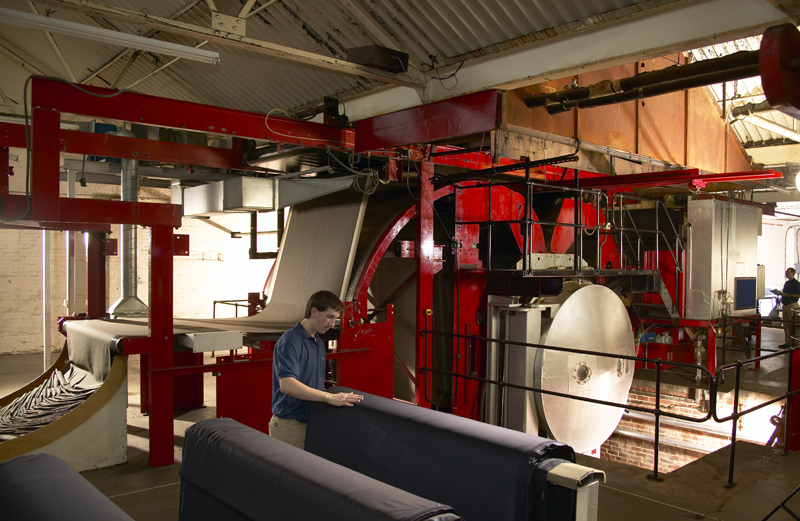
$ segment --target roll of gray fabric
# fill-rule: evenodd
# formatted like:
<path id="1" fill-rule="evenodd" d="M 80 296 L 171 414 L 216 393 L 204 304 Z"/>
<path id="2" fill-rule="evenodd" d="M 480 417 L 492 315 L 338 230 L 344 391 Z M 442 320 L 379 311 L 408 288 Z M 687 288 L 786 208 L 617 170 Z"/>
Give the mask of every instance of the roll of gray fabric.
<path id="1" fill-rule="evenodd" d="M 64 461 L 54 456 L 43 454 L 21 456 L 0 464 L 0 506 L 3 521 L 134 521 L 128 515 Z"/>
<path id="2" fill-rule="evenodd" d="M 545 518 L 552 509 L 545 502 L 548 495 L 559 495 L 557 491 L 548 489 L 539 466 L 551 458 L 575 462 L 574 450 L 562 443 L 345 388 L 340 386 L 329 392 L 354 392 L 364 395 L 364 400 L 352 407 L 335 408 L 322 403 L 313 403 L 309 418 L 305 448 L 310 452 L 375 479 L 437 502 L 452 505 L 464 519 L 475 521 L 520 521 Z M 568 500 L 553 519 L 570 519 L 574 505 Z"/>
<path id="3" fill-rule="evenodd" d="M 285 443 L 230 419 L 214 419 L 195 424 L 186 431 L 181 469 L 180 520 L 195 521 L 227 519 L 239 520 L 286 520 L 290 519 L 338 521 L 454 521 L 460 519 L 451 507 L 436 503 L 384 484 Z"/>

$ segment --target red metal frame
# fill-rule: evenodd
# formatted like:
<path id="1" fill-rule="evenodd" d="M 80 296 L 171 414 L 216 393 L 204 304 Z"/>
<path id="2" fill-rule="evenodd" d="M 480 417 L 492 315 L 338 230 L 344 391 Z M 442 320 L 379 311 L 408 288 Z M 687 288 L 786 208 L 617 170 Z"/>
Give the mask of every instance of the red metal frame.
<path id="1" fill-rule="evenodd" d="M 361 120 L 355 123 L 356 138 L 355 151 L 360 152 L 395 148 L 418 143 L 428 143 L 455 137 L 493 131 L 499 127 L 501 112 L 501 96 L 499 91 L 489 90 L 395 112 Z"/>
<path id="2" fill-rule="evenodd" d="M 433 185 L 432 180 L 434 168 L 432 162 L 424 161 L 420 168 L 417 193 L 416 213 L 418 254 L 416 260 L 416 271 L 417 275 L 416 294 L 416 358 L 415 373 L 417 377 L 417 384 L 415 388 L 415 402 L 420 405 L 431 408 L 431 403 L 426 396 L 426 392 L 432 381 L 429 374 L 419 370 L 423 367 L 432 367 L 433 351 L 432 347 L 433 339 L 429 336 L 423 337 L 423 330 L 431 330 L 433 310 L 433 277 L 436 271 L 436 263 L 434 257 L 433 218 Z"/>
<path id="3" fill-rule="evenodd" d="M 701 175 L 699 169 L 687 169 L 685 170 L 657 172 L 619 176 L 598 176 L 580 180 L 580 187 L 584 189 L 622 190 L 629 190 L 633 188 L 676 185 L 683 184 L 689 185 L 700 180 L 704 183 L 730 182 L 750 180 L 761 180 L 781 178 L 783 174 L 770 170 L 763 170 L 757 171 L 707 174 Z M 574 188 L 574 181 L 569 182 L 565 180 L 551 183 L 553 186 Z"/>
<path id="4" fill-rule="evenodd" d="M 125 354 L 142 354 L 142 377 L 146 385 L 142 406 L 150 412 L 150 462 L 154 467 L 173 463 L 173 412 L 176 401 L 176 377 L 190 376 L 213 370 L 233 381 L 247 380 L 233 374 L 251 363 L 249 371 L 268 367 L 269 359 L 252 354 L 249 364 L 220 363 L 212 369 L 198 364 L 197 357 L 176 364 L 172 347 L 172 260 L 175 246 L 171 228 L 180 224 L 180 206 L 93 200 L 63 200 L 59 193 L 59 152 L 68 151 L 183 163 L 243 169 L 238 153 L 162 142 L 60 131 L 60 112 L 203 132 L 357 151 L 402 146 L 494 130 L 498 127 L 500 94 L 496 91 L 479 93 L 361 121 L 353 130 L 258 114 L 93 87 L 80 87 L 89 93 L 59 81 L 37 78 L 32 81 L 32 118 L 31 197 L 3 196 L 3 215 L 11 218 L 22 214 L 30 201 L 29 220 L 56 223 L 111 223 L 151 225 L 150 338 L 125 340 Z M 388 305 L 384 323 L 367 323 L 367 290 L 381 257 L 401 228 L 416 214 L 417 218 L 417 290 L 416 403 L 430 407 L 425 392 L 432 383 L 420 368 L 433 366 L 430 339 L 422 339 L 421 331 L 432 328 L 433 298 L 433 274 L 438 270 L 433 241 L 433 203 L 440 195 L 453 192 L 452 186 L 435 192 L 431 182 L 435 163 L 474 169 L 492 167 L 492 158 L 483 152 L 425 158 L 421 165 L 416 207 L 405 212 L 384 234 L 359 279 L 354 302 L 347 305 L 340 351 L 330 358 L 348 362 L 339 366 L 339 383 L 391 397 L 393 354 L 393 307 Z M 715 182 L 779 177 L 774 172 L 700 175 L 692 170 L 617 178 L 582 176 L 582 187 L 611 189 L 704 181 Z M 476 316 L 481 306 L 483 275 L 476 270 L 459 269 L 455 280 L 462 299 L 460 313 Z M 104 233 L 94 232 L 94 246 L 90 246 L 90 269 L 98 274 L 90 283 L 91 314 L 104 315 L 104 259 L 98 249 Z M 477 388 L 466 385 L 454 390 L 454 411 L 471 417 L 477 414 Z M 469 345 L 462 342 L 455 348 L 457 370 L 465 374 L 481 370 Z M 0 147 L 19 146 L 20 135 L 18 126 L 0 124 Z M 467 245 L 476 238 L 475 230 L 467 228 L 457 236 Z M 471 320 L 455 327 L 455 331 L 474 335 Z M 543 175 L 554 179 L 556 170 L 544 168 Z M 562 170 L 564 182 L 571 187 L 569 170 Z M 475 256 L 471 246 L 463 251 L 471 261 Z M 255 375 L 263 386 L 264 375 Z M 511 211 L 510 199 L 504 211 Z"/>

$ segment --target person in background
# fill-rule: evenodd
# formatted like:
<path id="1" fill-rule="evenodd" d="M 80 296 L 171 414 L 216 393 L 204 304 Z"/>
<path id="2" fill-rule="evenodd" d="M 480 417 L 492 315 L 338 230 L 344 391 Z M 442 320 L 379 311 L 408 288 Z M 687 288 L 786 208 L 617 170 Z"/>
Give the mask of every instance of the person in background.
<path id="1" fill-rule="evenodd" d="M 332 394 L 324 391 L 324 381 L 326 366 L 326 344 L 319 336 L 331 328 L 344 310 L 344 305 L 336 295 L 329 291 L 318 291 L 308 299 L 303 320 L 290 330 L 283 334 L 275 345 L 273 361 L 272 417 L 269 426 L 269 435 L 304 450 L 307 423 L 311 402 L 324 402 L 337 407 L 350 406 L 361 401 L 363 396 L 352 393 Z"/>
<path id="2" fill-rule="evenodd" d="M 783 287 L 783 290 L 775 293 L 781 296 L 781 301 L 783 310 L 784 330 L 785 336 L 784 343 L 779 346 L 780 349 L 796 345 L 791 338 L 794 335 L 792 330 L 794 311 L 798 309 L 798 300 L 800 300 L 800 283 L 795 278 L 795 269 L 790 267 L 785 271 L 785 276 L 787 280 Z"/>

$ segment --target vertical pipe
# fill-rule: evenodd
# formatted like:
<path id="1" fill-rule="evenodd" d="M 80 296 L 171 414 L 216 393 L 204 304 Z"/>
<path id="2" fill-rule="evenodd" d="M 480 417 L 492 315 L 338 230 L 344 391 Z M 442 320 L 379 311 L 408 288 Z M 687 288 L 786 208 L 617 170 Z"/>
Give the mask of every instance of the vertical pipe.
<path id="1" fill-rule="evenodd" d="M 599 196 L 596 200 L 596 225 L 595 229 L 597 250 L 597 262 L 596 266 L 598 270 L 603 269 L 602 262 L 601 249 L 600 232 L 599 234 L 600 226 L 600 219 L 599 221 L 600 213 L 600 201 Z"/>
<path id="2" fill-rule="evenodd" d="M 656 389 L 654 420 L 655 427 L 654 438 L 654 465 L 653 474 L 648 476 L 648 479 L 656 481 L 663 481 L 663 478 L 660 478 L 658 473 L 659 467 L 658 463 L 660 434 L 660 414 L 661 416 L 660 405 L 661 365 L 661 359 L 655 359 L 656 371 Z"/>
<path id="3" fill-rule="evenodd" d="M 492 267 L 492 232 L 493 228 L 492 219 L 492 209 L 493 187 L 493 183 L 490 182 L 488 188 L 489 199 L 488 210 L 488 218 L 489 222 L 487 240 L 487 263 L 486 267 L 487 271 L 491 271 Z"/>
<path id="4" fill-rule="evenodd" d="M 655 237 L 656 242 L 655 249 L 656 250 L 655 257 L 655 270 L 658 271 L 659 269 L 659 261 L 660 255 L 659 248 L 660 244 L 659 237 L 660 233 L 659 232 L 660 228 L 659 227 L 659 213 L 660 203 L 656 203 L 655 210 L 656 214 L 655 225 L 656 230 Z"/>
<path id="5" fill-rule="evenodd" d="M 75 239 L 78 232 L 69 231 L 65 231 L 66 278 L 66 299 L 65 306 L 67 309 L 67 315 L 73 314 L 75 310 L 76 299 L 75 282 Z M 73 170 L 67 170 L 67 198 L 74 198 L 75 194 L 76 172 Z"/>
<path id="6" fill-rule="evenodd" d="M 136 225 L 122 224 L 121 229 L 120 260 L 121 264 L 120 279 L 121 297 L 109 308 L 109 314 L 117 316 L 147 316 L 148 308 L 138 297 L 137 292 L 138 278 L 137 255 L 138 240 Z M 138 159 L 123 159 L 121 175 L 121 200 L 125 202 L 138 202 L 139 185 L 138 180 Z M 120 129 L 116 134 L 121 137 L 135 137 L 131 131 Z"/>
<path id="7" fill-rule="evenodd" d="M 137 225 L 121 225 L 121 231 L 121 289 L 123 297 L 137 297 L 137 281 L 138 277 L 137 266 Z M 123 160 L 121 176 L 121 201 L 138 202 L 138 160 Z"/>
<path id="8" fill-rule="evenodd" d="M 257 230 L 258 232 L 258 213 L 254 210 L 250 215 L 250 246 L 249 259 L 257 259 L 258 257 Z"/>
<path id="9" fill-rule="evenodd" d="M 42 317 L 43 321 L 43 367 L 45 371 L 51 364 L 52 339 L 51 326 L 52 319 L 51 300 L 51 286 L 50 252 L 51 242 L 50 230 L 42 230 L 42 305 L 43 313 Z"/>
<path id="10" fill-rule="evenodd" d="M 575 196 L 575 220 L 574 224 L 576 225 L 574 234 L 575 248 L 574 247 L 575 253 L 573 261 L 575 273 L 580 273 L 582 266 L 582 246 L 583 230 L 582 207 L 582 200 L 581 193 L 577 191 L 580 186 L 579 175 L 579 171 L 576 167 L 574 170 L 574 188 L 576 189 Z"/>
<path id="11" fill-rule="evenodd" d="M 530 254 L 531 236 L 531 214 L 530 210 L 531 206 L 531 201 L 532 187 L 530 183 L 530 167 L 528 164 L 525 169 L 525 182 L 526 184 L 524 200 L 524 217 L 525 221 L 523 229 L 523 273 L 529 273 L 531 269 L 530 264 L 531 259 Z M 527 157 L 522 157 L 521 160 L 527 163 L 530 159 Z"/>
<path id="12" fill-rule="evenodd" d="M 736 367 L 733 408 L 733 412 L 731 440 L 731 447 L 729 468 L 728 483 L 724 488 L 731 488 L 736 485 L 733 481 L 735 458 L 735 453 L 736 435 L 738 419 L 738 410 L 739 388 L 740 382 L 741 362 L 737 362 Z"/>

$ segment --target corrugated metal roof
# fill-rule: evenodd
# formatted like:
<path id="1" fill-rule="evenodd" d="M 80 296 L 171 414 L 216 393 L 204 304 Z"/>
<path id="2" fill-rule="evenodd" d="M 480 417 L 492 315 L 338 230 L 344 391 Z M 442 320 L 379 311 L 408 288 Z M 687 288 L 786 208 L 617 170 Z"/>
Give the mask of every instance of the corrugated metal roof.
<path id="1" fill-rule="evenodd" d="M 247 36 L 282 46 L 345 60 L 348 48 L 374 44 L 390 46 L 409 54 L 409 74 L 436 74 L 436 69 L 586 27 L 609 18 L 623 17 L 666 5 L 675 0 L 652 0 L 644 2 L 621 0 L 439 0 L 432 2 L 417 0 L 329 0 L 323 1 L 279 0 L 247 21 Z M 221 62 L 213 66 L 183 60 L 137 84 L 134 88 L 143 93 L 246 110 L 266 112 L 276 109 L 294 111 L 319 104 L 323 96 L 348 96 L 384 85 L 380 82 L 210 42 L 204 48 L 220 52 Z M 67 77 L 41 32 L 0 24 L 0 44 L 46 74 Z M 54 37 L 78 80 L 84 80 L 119 54 L 123 48 L 56 34 Z M 105 0 L 105 4 L 168 18 L 182 12 L 175 20 L 209 28 L 212 14 L 207 2 L 170 0 Z M 126 88 L 172 58 L 141 52 L 120 77 L 128 57 L 118 60 L 88 83 L 95 85 Z M 116 29 L 131 34 L 148 34 L 150 30 L 116 18 L 85 15 L 55 2 L 51 5 L 37 4 L 41 15 L 47 9 L 51 17 L 73 22 Z M 0 62 L 8 73 L 0 76 L 0 86 L 7 97 L 20 104 L 25 72 L 0 55 Z M 194 47 L 200 39 L 160 31 L 152 37 Z M 216 0 L 218 12 L 237 16 L 244 2 L 237 0 Z M 20 0 L 0 0 L 0 6 L 27 12 L 27 5 Z"/>

